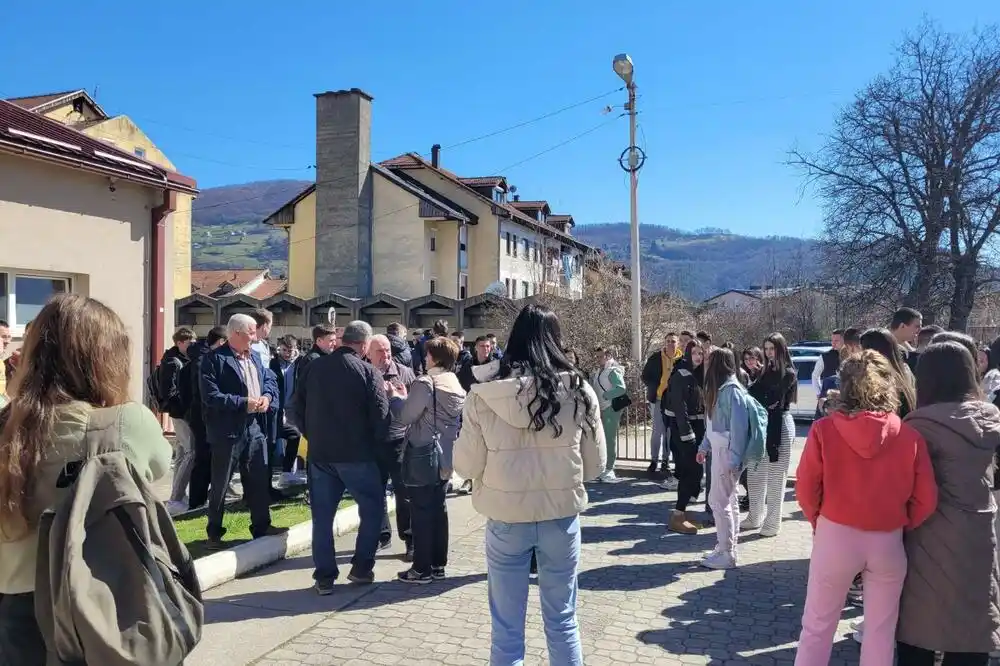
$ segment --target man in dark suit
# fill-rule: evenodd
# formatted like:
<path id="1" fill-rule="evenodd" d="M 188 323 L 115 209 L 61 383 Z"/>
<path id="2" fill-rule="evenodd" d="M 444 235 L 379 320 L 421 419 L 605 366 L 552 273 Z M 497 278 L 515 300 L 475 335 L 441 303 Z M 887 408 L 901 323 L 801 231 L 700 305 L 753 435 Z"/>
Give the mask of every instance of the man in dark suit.
<path id="1" fill-rule="evenodd" d="M 284 443 L 282 454 L 282 470 L 281 485 L 286 486 L 299 482 L 299 478 L 293 474 L 300 440 L 300 432 L 287 420 L 286 411 L 295 387 L 296 364 L 299 346 L 298 340 L 293 335 L 286 335 L 278 340 L 278 354 L 271 359 L 270 369 L 275 373 L 279 398 L 272 436 L 276 442 L 280 441 Z"/>
<path id="2" fill-rule="evenodd" d="M 267 372 L 259 355 L 250 349 L 255 339 L 257 323 L 249 315 L 237 314 L 231 317 L 227 326 L 228 342 L 201 360 L 201 395 L 207 436 L 212 452 L 212 476 L 208 510 L 208 547 L 214 549 L 223 548 L 222 538 L 225 532 L 222 522 L 225 508 L 225 492 L 235 469 L 239 465 L 245 500 L 251 513 L 251 534 L 255 538 L 287 532 L 286 528 L 276 528 L 271 525 L 269 505 L 270 476 L 266 460 L 268 415 L 276 410 L 278 403 L 277 388 L 273 373 Z"/>

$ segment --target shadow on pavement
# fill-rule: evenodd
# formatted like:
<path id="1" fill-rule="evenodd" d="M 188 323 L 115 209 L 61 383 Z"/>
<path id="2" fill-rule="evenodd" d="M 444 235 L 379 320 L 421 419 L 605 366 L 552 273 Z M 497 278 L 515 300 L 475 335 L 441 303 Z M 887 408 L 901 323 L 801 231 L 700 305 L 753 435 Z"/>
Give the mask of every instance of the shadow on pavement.
<path id="1" fill-rule="evenodd" d="M 372 609 L 416 598 L 426 598 L 441 595 L 460 587 L 485 581 L 486 573 L 451 577 L 425 585 L 409 585 L 395 581 L 378 582 L 369 586 L 360 586 L 343 582 L 335 585 L 333 594 L 325 597 L 319 597 L 311 587 L 276 591 L 265 591 L 234 595 L 210 600 L 206 614 L 206 622 L 237 622 L 250 619 L 272 617 L 276 613 L 289 616 L 319 612 L 329 613 L 360 609 Z M 225 615 L 212 612 L 212 606 L 225 605 Z"/>
<path id="2" fill-rule="evenodd" d="M 795 648 L 800 630 L 805 591 L 802 582 L 807 578 L 809 559 L 771 561 L 747 564 L 725 572 L 724 576 L 712 585 L 685 592 L 679 596 L 682 605 L 665 609 L 661 614 L 670 620 L 670 629 L 641 631 L 636 638 L 646 644 L 659 646 L 670 655 L 703 655 L 711 658 L 710 664 L 746 663 L 751 664 L 791 664 L 795 657 Z M 835 644 L 831 663 L 857 663 L 858 645 L 847 638 Z M 845 617 L 859 616 L 859 608 L 845 611 Z M 718 643 L 719 634 L 727 636 L 727 644 Z"/>

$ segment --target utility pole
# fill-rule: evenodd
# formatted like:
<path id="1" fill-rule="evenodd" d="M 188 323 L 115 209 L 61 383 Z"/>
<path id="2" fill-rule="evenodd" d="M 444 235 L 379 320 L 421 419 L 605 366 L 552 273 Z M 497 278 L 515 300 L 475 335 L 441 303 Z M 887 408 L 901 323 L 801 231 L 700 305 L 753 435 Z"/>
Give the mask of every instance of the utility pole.
<path id="1" fill-rule="evenodd" d="M 625 83 L 628 95 L 628 101 L 625 109 L 629 116 L 629 147 L 619 156 L 619 164 L 630 176 L 630 221 L 631 297 L 632 359 L 636 361 L 642 361 L 641 285 L 639 228 L 637 204 L 638 172 L 644 164 L 646 157 L 644 153 L 636 144 L 637 117 L 636 100 L 636 89 L 632 59 L 626 54 L 618 54 L 613 61 L 613 69 Z"/>

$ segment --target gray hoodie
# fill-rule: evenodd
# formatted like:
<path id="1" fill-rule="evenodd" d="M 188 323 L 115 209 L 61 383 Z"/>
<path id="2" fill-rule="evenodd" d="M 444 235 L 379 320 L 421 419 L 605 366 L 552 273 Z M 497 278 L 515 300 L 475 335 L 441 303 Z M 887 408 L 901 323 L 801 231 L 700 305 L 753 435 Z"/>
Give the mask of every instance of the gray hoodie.
<path id="1" fill-rule="evenodd" d="M 417 378 L 410 386 L 406 399 L 395 397 L 390 401 L 390 410 L 396 422 L 407 427 L 406 440 L 416 443 L 428 443 L 436 432 L 440 433 L 441 459 L 441 479 L 451 478 L 454 443 L 458 435 L 459 425 L 466 394 L 454 372 L 445 372 L 438 368 L 431 368 L 428 373 Z"/>

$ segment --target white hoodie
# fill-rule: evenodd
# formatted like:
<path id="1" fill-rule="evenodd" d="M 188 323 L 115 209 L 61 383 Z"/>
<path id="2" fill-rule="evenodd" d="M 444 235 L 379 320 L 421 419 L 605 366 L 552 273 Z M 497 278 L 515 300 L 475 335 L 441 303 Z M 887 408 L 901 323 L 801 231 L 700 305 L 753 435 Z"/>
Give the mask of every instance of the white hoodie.
<path id="1" fill-rule="evenodd" d="M 535 522 L 563 518 L 579 514 L 586 508 L 588 497 L 583 483 L 595 478 L 605 469 L 606 451 L 597 398 L 590 386 L 582 381 L 582 389 L 591 401 L 588 415 L 582 407 L 576 413 L 569 388 L 571 377 L 569 373 L 562 374 L 564 388 L 560 395 L 561 409 L 556 421 L 563 427 L 559 437 L 548 424 L 539 432 L 532 427 L 530 414 L 527 408 L 534 394 L 534 377 L 526 376 L 488 381 L 499 369 L 499 361 L 473 369 L 478 379 L 486 382 L 473 385 L 464 405 L 462 427 L 454 449 L 454 465 L 456 473 L 473 480 L 473 505 L 480 514 L 495 520 L 514 523 Z M 585 422 L 588 417 L 593 428 Z"/>

